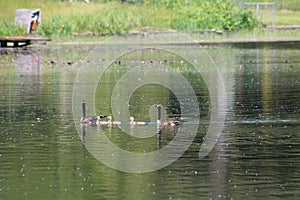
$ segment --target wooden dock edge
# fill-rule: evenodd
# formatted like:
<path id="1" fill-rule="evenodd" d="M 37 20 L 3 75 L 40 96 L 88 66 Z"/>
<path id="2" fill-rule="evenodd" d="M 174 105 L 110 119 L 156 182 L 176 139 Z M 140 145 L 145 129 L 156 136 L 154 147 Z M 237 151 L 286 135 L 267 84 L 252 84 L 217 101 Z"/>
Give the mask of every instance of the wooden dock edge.
<path id="1" fill-rule="evenodd" d="M 47 43 L 47 41 L 51 41 L 51 39 L 49 38 L 39 38 L 21 37 L 3 37 L 1 38 L 0 39 L 0 48 L 17 48 L 27 46 L 33 44 L 41 44 L 46 45 Z"/>

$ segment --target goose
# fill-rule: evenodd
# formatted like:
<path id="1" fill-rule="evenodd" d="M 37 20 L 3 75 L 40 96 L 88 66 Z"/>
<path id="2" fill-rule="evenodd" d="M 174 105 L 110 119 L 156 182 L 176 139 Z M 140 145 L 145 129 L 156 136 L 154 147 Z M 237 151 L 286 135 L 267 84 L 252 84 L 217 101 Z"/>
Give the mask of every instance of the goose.
<path id="1" fill-rule="evenodd" d="M 186 121 L 184 120 L 183 119 L 178 117 L 174 118 L 170 118 L 166 119 L 162 124 L 161 119 L 161 105 L 159 104 L 157 104 L 156 107 L 158 111 L 158 113 L 157 124 L 161 124 L 165 126 L 178 126 L 184 124 L 182 123 Z"/>
<path id="2" fill-rule="evenodd" d="M 145 122 L 134 121 L 134 117 L 130 117 L 130 125 L 144 125 L 147 123 Z"/>
<path id="3" fill-rule="evenodd" d="M 81 123 L 90 124 L 96 124 L 97 121 L 101 121 L 105 119 L 107 117 L 103 115 L 98 115 L 100 116 L 90 116 L 82 117 L 80 121 Z"/>

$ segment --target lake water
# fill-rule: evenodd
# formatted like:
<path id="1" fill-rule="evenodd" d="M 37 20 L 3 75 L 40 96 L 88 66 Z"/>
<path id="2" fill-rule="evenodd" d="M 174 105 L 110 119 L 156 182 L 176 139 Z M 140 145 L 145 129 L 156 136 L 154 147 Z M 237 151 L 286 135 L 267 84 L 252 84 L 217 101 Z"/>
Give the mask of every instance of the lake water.
<path id="1" fill-rule="evenodd" d="M 91 50 L 98 45 L 87 44 L 35 47 L 19 52 L 3 52 L 0 57 L 0 199 L 246 199 L 300 199 L 300 173 L 300 55 L 299 42 L 282 42 L 278 43 L 258 43 L 208 44 L 200 48 L 192 45 L 171 45 L 169 46 L 194 55 L 193 65 L 170 51 L 165 51 L 163 45 L 158 49 L 146 49 L 119 56 L 105 70 L 100 67 L 92 71 L 91 76 L 83 76 L 92 84 L 77 88 L 74 85 L 78 79 L 77 73 L 96 61 L 90 55 Z M 187 134 L 194 130 L 195 134 L 186 150 L 181 152 L 177 159 L 161 168 L 144 173 L 135 172 L 129 173 L 109 167 L 95 155 L 95 150 L 101 155 L 107 149 L 100 147 L 93 149 L 94 142 L 100 145 L 103 137 L 107 138 L 120 148 L 132 152 L 143 153 L 154 152 L 167 146 L 182 132 Z M 149 125 L 131 127 L 127 124 L 122 127 L 114 126 L 92 126 L 82 127 L 77 116 L 81 114 L 81 98 L 73 100 L 76 88 L 80 95 L 92 89 L 96 97 L 84 97 L 87 101 L 87 114 L 99 113 L 109 115 L 125 123 L 124 116 L 134 116 L 137 121 L 154 122 Z M 184 116 L 188 121 L 178 128 L 163 127 L 157 130 L 154 104 L 163 104 L 163 117 Z M 217 142 L 208 154 L 199 158 L 199 151 L 211 127 L 223 128 Z M 135 163 L 120 156 L 111 154 L 105 158 L 113 160 L 122 170 L 125 164 L 129 171 Z M 150 77 L 156 81 L 137 84 L 133 91 L 124 89 L 140 80 L 145 80 Z M 206 61 L 196 57 L 198 51 L 205 51 L 213 60 Z M 106 62 L 100 48 L 94 51 L 98 56 L 100 65 Z M 165 84 L 176 85 L 174 89 L 159 84 L 158 80 L 167 80 Z M 222 127 L 218 125 L 220 121 L 212 120 L 214 115 L 221 115 Z M 175 80 L 186 80 L 190 85 L 177 85 Z M 99 80 L 93 80 L 92 75 L 102 72 Z M 152 135 L 143 138 L 143 132 L 146 128 Z M 147 159 L 141 166 L 148 167 Z M 124 103 L 123 97 L 127 95 L 129 99 Z M 201 67 L 195 68 L 196 63 L 200 63 Z M 197 106 L 191 110 L 196 100 Z M 95 110 L 90 104 L 95 103 Z M 188 91 L 189 86 L 194 92 Z M 213 62 L 215 67 L 209 66 Z"/>

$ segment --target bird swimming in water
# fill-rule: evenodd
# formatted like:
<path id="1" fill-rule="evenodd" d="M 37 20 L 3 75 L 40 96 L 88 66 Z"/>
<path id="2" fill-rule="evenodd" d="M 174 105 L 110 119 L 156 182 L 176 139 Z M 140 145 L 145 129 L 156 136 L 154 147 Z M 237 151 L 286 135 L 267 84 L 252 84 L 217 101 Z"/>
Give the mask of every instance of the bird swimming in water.
<path id="1" fill-rule="evenodd" d="M 101 125 L 121 125 L 121 121 L 112 121 L 112 116 L 108 116 L 107 119 L 107 121 L 104 121 L 98 120 L 98 124 Z"/>
<path id="2" fill-rule="evenodd" d="M 135 121 L 134 122 L 134 117 L 130 117 L 130 125 L 145 125 L 146 123 L 147 122 Z"/>
<path id="3" fill-rule="evenodd" d="M 97 116 L 90 116 L 82 117 L 80 121 L 81 123 L 88 124 L 96 124 L 98 120 L 99 121 L 103 121 L 107 116 L 101 115 Z"/>
<path id="4" fill-rule="evenodd" d="M 167 119 L 163 122 L 161 122 L 161 105 L 159 104 L 157 104 L 156 107 L 158 111 L 157 124 L 161 124 L 165 126 L 178 126 L 184 124 L 182 123 L 186 121 L 184 120 L 183 119 L 178 117 L 174 118 L 169 118 Z"/>

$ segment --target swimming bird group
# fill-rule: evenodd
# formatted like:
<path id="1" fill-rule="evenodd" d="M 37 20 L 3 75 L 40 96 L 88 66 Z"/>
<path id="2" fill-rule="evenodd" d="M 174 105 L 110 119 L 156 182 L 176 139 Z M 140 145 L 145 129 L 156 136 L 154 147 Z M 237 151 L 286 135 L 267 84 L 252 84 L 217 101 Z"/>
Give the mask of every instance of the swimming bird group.
<path id="1" fill-rule="evenodd" d="M 119 121 L 112 121 L 112 117 L 110 116 L 98 115 L 100 116 L 90 116 L 82 117 L 80 121 L 82 124 L 97 125 L 118 125 L 122 123 Z"/>
<path id="2" fill-rule="evenodd" d="M 120 125 L 123 123 L 120 121 L 114 121 L 112 120 L 112 116 L 108 116 L 100 115 L 98 116 L 90 116 L 82 117 L 80 121 L 82 124 L 91 125 Z M 162 106 L 159 104 L 156 105 L 157 111 L 157 123 L 158 125 L 167 126 L 177 126 L 181 125 L 186 121 L 181 118 L 178 117 L 174 118 L 169 118 L 164 121 L 161 120 L 161 110 Z M 132 125 L 143 125 L 150 124 L 149 122 L 137 121 L 135 121 L 134 117 L 131 116 L 129 119 L 129 124 Z"/>
<path id="3" fill-rule="evenodd" d="M 107 116 L 101 115 L 97 116 L 86 116 L 81 118 L 80 122 L 84 124 L 95 124 L 99 121 L 103 121 Z"/>

